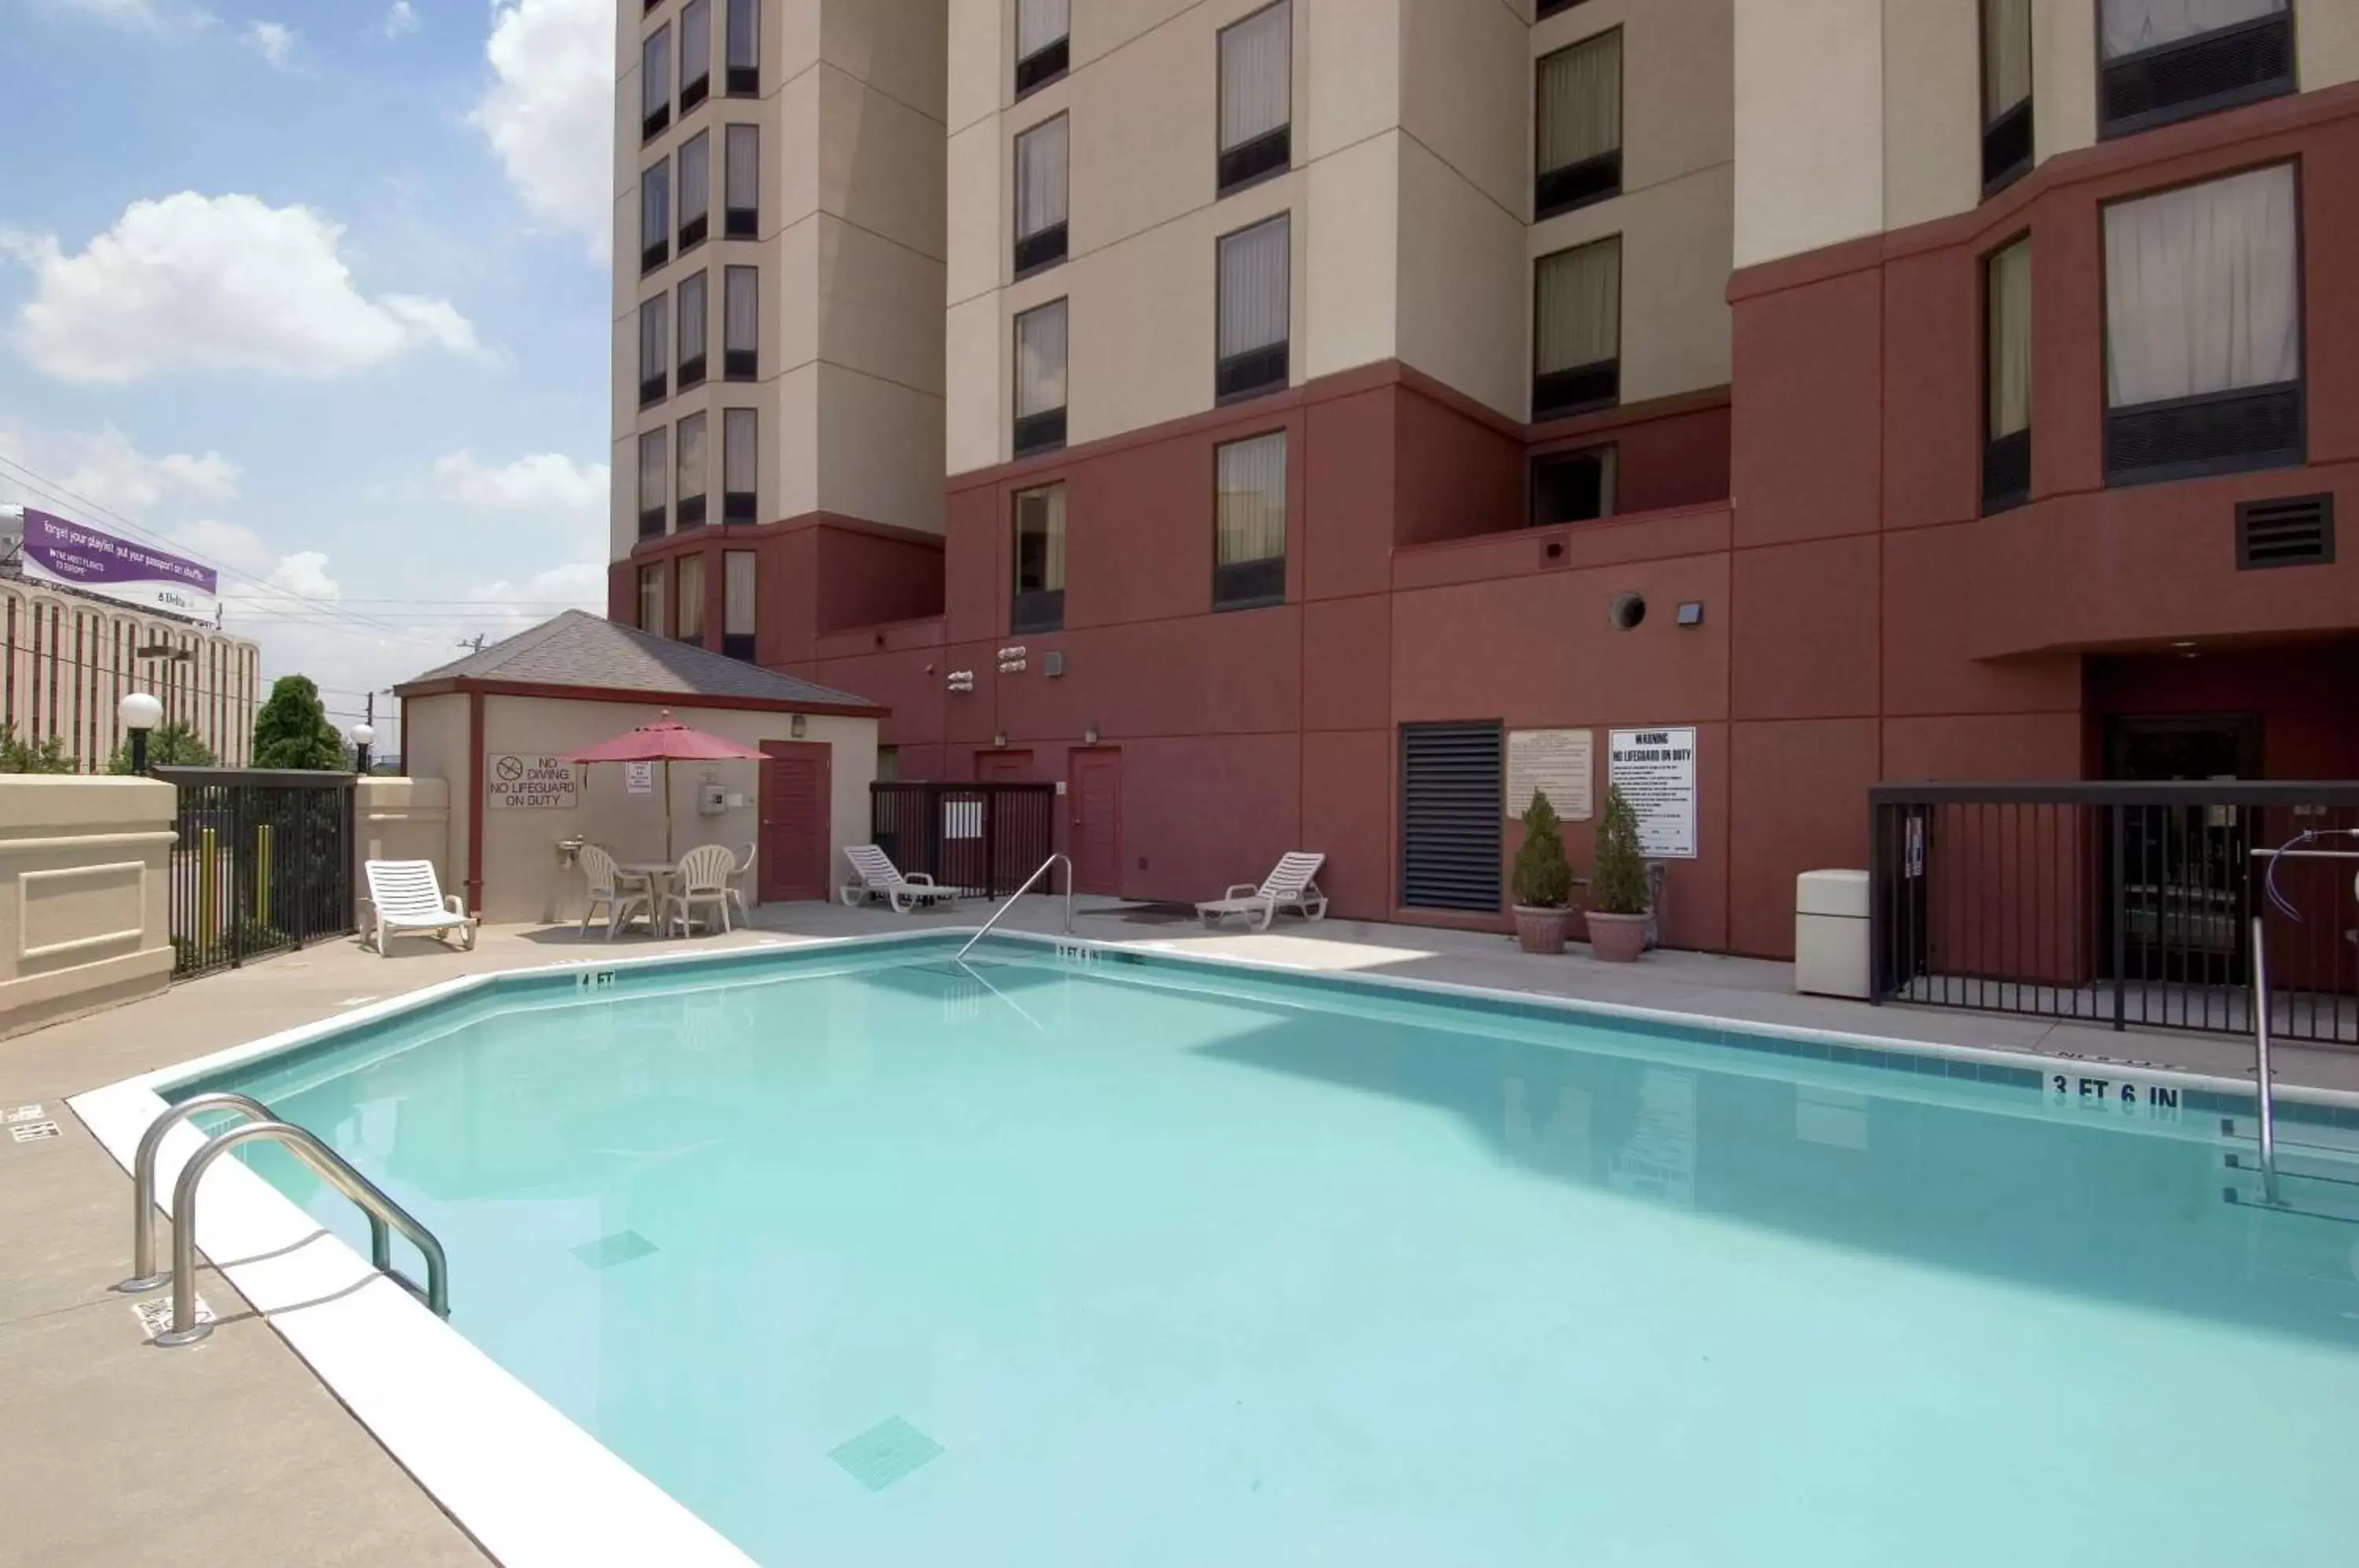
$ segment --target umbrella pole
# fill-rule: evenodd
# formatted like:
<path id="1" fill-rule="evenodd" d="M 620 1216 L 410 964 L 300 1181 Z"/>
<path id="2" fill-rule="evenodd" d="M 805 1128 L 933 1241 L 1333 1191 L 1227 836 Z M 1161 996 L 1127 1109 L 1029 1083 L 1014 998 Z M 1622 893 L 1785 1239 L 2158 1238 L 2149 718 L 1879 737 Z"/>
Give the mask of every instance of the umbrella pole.
<path id="1" fill-rule="evenodd" d="M 673 841 L 671 783 L 669 772 L 669 757 L 663 759 L 664 778 L 664 811 L 666 832 L 666 858 L 668 862 L 674 860 Z"/>

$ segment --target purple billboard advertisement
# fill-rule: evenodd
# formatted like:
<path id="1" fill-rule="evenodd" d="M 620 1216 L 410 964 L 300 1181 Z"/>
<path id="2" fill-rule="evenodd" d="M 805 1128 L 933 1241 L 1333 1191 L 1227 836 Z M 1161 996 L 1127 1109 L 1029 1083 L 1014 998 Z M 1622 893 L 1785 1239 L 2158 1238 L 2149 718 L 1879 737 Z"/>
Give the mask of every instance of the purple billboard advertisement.
<path id="1" fill-rule="evenodd" d="M 27 506 L 23 513 L 22 572 L 25 579 L 54 583 L 137 606 L 207 622 L 219 618 L 218 583 L 216 571 L 198 562 L 96 530 Z"/>

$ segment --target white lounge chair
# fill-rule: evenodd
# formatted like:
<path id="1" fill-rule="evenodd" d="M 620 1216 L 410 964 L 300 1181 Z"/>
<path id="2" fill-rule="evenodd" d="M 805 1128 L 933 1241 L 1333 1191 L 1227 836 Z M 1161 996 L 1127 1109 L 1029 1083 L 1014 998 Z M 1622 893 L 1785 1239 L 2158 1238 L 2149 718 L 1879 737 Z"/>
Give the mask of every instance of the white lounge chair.
<path id="1" fill-rule="evenodd" d="M 370 861 L 364 866 L 373 913 L 374 944 L 380 956 L 386 956 L 387 939 L 396 934 L 435 935 L 448 941 L 449 932 L 460 932 L 465 951 L 475 946 L 475 926 L 459 895 L 442 895 L 434 867 L 429 861 Z"/>
<path id="2" fill-rule="evenodd" d="M 717 913 L 720 931 L 729 931 L 730 879 L 735 869 L 735 858 L 725 845 L 706 844 L 685 853 L 675 868 L 662 900 L 661 925 L 669 932 L 676 920 L 683 937 L 688 934 L 694 909 L 702 905 Z M 704 922 L 709 931 L 714 921 L 709 916 Z"/>
<path id="3" fill-rule="evenodd" d="M 905 877 L 882 849 L 873 844 L 847 846 L 844 852 L 857 880 L 846 883 L 840 891 L 844 906 L 854 907 L 873 897 L 886 898 L 897 914 L 959 898 L 959 889 L 936 886 L 929 874 L 921 873 Z"/>
<path id="4" fill-rule="evenodd" d="M 599 906 L 607 908 L 606 935 L 610 942 L 617 931 L 627 925 L 635 912 L 644 912 L 652 927 L 657 918 L 650 884 L 645 877 L 623 872 L 609 853 L 597 844 L 584 844 L 577 856 L 588 880 L 588 896 L 581 930 L 585 936 Z"/>
<path id="5" fill-rule="evenodd" d="M 1291 909 L 1312 920 L 1323 919 L 1329 901 L 1311 878 L 1323 863 L 1323 853 L 1293 852 L 1284 855 L 1276 868 L 1258 887 L 1251 884 L 1232 884 L 1221 898 L 1199 903 L 1196 909 L 1204 925 L 1212 926 L 1229 915 L 1243 915 L 1252 921 L 1256 930 L 1268 930 L 1279 909 Z"/>
<path id="6" fill-rule="evenodd" d="M 745 889 L 753 872 L 757 847 L 753 842 L 744 845 L 728 882 L 729 899 L 742 923 L 751 924 Z"/>

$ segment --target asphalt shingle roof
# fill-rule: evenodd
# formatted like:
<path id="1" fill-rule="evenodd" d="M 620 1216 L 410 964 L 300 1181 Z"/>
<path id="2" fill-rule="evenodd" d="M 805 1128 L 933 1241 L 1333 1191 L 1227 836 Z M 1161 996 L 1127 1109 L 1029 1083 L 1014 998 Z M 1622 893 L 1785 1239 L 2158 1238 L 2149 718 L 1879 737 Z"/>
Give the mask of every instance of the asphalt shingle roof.
<path id="1" fill-rule="evenodd" d="M 547 622 L 405 682 L 405 687 L 456 679 L 649 692 L 653 695 L 698 696 L 723 701 L 733 698 L 818 705 L 875 707 L 865 698 L 770 670 L 694 646 L 624 626 L 583 611 L 570 610 Z"/>

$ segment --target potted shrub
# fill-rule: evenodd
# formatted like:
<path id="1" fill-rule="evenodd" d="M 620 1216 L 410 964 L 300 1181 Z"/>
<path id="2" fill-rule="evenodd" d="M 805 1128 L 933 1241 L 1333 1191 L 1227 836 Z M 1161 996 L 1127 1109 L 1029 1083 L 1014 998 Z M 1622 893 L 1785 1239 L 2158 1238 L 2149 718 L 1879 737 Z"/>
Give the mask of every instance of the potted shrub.
<path id="1" fill-rule="evenodd" d="M 1536 790 L 1522 821 L 1525 837 L 1514 863 L 1513 886 L 1517 942 L 1524 952 L 1538 954 L 1560 954 L 1566 939 L 1571 879 L 1561 841 L 1559 818 L 1544 792 Z"/>
<path id="2" fill-rule="evenodd" d="M 1638 843 L 1635 812 L 1617 787 L 1608 784 L 1595 840 L 1595 864 L 1591 884 L 1592 907 L 1586 916 L 1593 955 L 1602 961 L 1632 962 L 1640 956 L 1644 946 L 1649 898 L 1648 875 Z"/>

